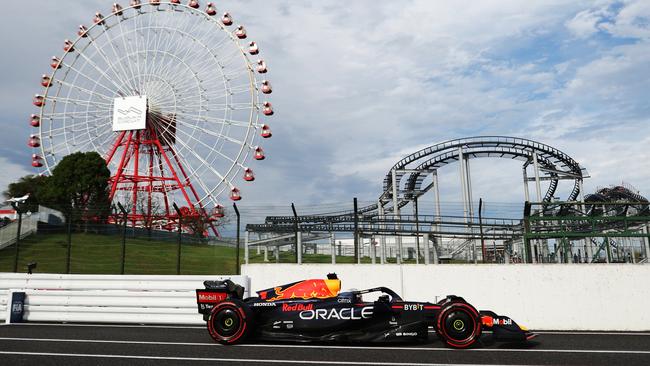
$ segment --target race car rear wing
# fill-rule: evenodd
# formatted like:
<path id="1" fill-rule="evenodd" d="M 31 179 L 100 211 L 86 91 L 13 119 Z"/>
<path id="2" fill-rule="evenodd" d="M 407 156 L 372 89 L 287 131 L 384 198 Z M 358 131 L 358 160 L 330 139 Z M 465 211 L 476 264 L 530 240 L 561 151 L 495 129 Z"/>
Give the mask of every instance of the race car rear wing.
<path id="1" fill-rule="evenodd" d="M 196 289 L 196 295 L 197 305 L 199 313 L 203 314 L 204 321 L 206 320 L 214 306 L 220 302 L 230 298 L 238 299 L 242 299 L 245 290 L 243 286 L 236 284 L 229 279 L 222 281 L 204 281 L 205 289 Z"/>

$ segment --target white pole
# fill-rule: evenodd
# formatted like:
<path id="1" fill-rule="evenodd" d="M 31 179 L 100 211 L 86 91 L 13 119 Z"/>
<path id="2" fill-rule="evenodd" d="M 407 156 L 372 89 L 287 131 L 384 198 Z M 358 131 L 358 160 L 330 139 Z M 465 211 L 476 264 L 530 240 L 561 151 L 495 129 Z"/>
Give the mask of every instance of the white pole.
<path id="1" fill-rule="evenodd" d="M 643 237 L 643 242 L 645 245 L 645 255 L 646 263 L 650 263 L 650 260 L 647 258 L 650 258 L 650 240 L 648 240 L 648 225 L 647 224 L 643 225 L 643 232 L 647 235 Z"/>
<path id="2" fill-rule="evenodd" d="M 524 188 L 525 197 L 525 201 L 530 201 L 530 196 L 529 192 L 528 179 L 526 167 L 525 163 L 522 167 L 523 176 Z"/>
<path id="3" fill-rule="evenodd" d="M 380 239 L 380 263 L 385 265 L 386 261 L 386 236 L 381 234 Z M 379 199 L 378 204 L 379 219 L 382 220 L 385 218 L 384 213 L 384 208 L 380 200 Z M 381 229 L 385 229 L 385 224 L 381 224 L 380 227 Z"/>
<path id="4" fill-rule="evenodd" d="M 425 265 L 429 265 L 430 263 L 430 251 L 429 234 L 423 234 L 424 246 L 424 255 Z"/>
<path id="5" fill-rule="evenodd" d="M 396 172 L 394 168 L 392 171 L 392 180 L 393 202 L 393 212 L 395 219 L 399 220 L 401 217 L 398 203 L 398 192 Z M 395 240 L 397 248 L 396 259 L 396 263 L 399 265 L 402 261 L 402 243 L 400 235 L 396 235 Z M 399 225 L 397 225 L 397 229 L 400 229 L 402 227 Z"/>
<path id="6" fill-rule="evenodd" d="M 298 264 L 302 264 L 302 234 L 299 230 L 297 233 L 297 260 Z"/>

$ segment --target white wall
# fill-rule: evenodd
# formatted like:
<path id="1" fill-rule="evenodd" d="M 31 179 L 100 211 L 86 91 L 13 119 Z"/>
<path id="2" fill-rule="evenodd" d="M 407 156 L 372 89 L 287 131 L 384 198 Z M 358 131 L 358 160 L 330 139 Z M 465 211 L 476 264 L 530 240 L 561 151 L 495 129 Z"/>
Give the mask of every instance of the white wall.
<path id="1" fill-rule="evenodd" d="M 328 272 L 336 272 L 342 281 L 342 288 L 364 288 L 382 286 L 390 287 L 408 300 L 433 301 L 450 294 L 459 295 L 480 309 L 492 310 L 500 314 L 509 316 L 521 324 L 537 330 L 585 330 L 650 331 L 650 265 L 422 265 L 391 265 L 271 264 L 249 264 L 242 267 L 242 274 L 251 277 L 251 289 L 254 291 L 307 278 L 324 278 Z"/>

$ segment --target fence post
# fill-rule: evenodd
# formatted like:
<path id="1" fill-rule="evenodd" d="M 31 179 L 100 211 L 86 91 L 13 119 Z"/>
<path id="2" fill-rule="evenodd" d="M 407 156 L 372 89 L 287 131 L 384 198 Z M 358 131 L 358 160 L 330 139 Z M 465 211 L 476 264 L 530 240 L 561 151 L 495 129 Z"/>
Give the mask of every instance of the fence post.
<path id="1" fill-rule="evenodd" d="M 72 230 L 72 209 L 69 209 L 68 213 L 67 222 L 67 243 L 66 264 L 66 273 L 70 275 L 71 269 L 71 252 Z"/>
<path id="2" fill-rule="evenodd" d="M 16 238 L 15 247 L 15 252 L 14 265 L 13 272 L 18 272 L 19 249 L 20 236 L 21 232 L 22 222 L 22 212 L 20 209 L 18 202 L 11 202 L 11 204 L 14 209 L 18 215 L 18 221 Z"/>
<path id="3" fill-rule="evenodd" d="M 181 212 L 176 203 L 173 203 L 173 206 L 177 213 L 178 217 L 178 230 L 177 249 L 177 253 L 176 274 L 180 276 L 181 268 L 181 253 L 182 231 L 182 217 Z"/>
<path id="4" fill-rule="evenodd" d="M 123 276 L 125 273 L 125 253 L 126 241 L 127 219 L 127 213 L 126 209 L 122 206 L 122 204 L 118 202 L 117 205 L 118 207 L 121 211 L 123 215 L 122 232 L 121 255 L 121 268 L 120 272 Z"/>

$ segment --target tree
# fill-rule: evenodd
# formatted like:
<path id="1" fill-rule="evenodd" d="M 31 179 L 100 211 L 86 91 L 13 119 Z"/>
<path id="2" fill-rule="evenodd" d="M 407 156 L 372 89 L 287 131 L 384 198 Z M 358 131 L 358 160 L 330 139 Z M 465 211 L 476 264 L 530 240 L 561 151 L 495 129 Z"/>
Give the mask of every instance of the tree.
<path id="1" fill-rule="evenodd" d="M 7 200 L 13 197 L 21 197 L 29 193 L 30 195 L 26 202 L 25 210 L 28 211 L 34 212 L 38 211 L 38 205 L 44 202 L 40 199 L 41 197 L 43 188 L 47 185 L 48 176 L 32 175 L 27 175 L 22 177 L 16 182 L 9 184 L 7 190 L 2 193 Z"/>
<path id="2" fill-rule="evenodd" d="M 109 185 L 110 172 L 103 158 L 95 152 L 77 152 L 64 157 L 55 167 L 45 187 L 41 193 L 41 201 L 50 204 L 68 215 L 72 215 L 71 219 L 75 220 L 80 218 L 84 219 L 99 218 L 103 217 L 110 212 L 109 191 Z"/>

